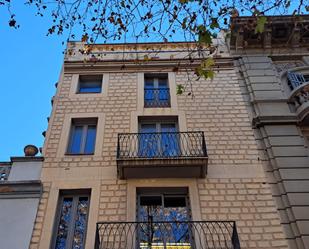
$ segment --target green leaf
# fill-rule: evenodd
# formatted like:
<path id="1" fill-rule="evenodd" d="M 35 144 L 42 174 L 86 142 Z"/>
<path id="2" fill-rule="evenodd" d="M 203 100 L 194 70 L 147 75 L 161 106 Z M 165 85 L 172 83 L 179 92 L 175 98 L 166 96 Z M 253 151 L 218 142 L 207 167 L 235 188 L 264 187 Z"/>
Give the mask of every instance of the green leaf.
<path id="1" fill-rule="evenodd" d="M 212 36 L 210 31 L 206 30 L 205 31 L 201 31 L 200 30 L 198 39 L 199 43 L 202 43 L 206 45 L 211 45 L 212 41 Z"/>
<path id="2" fill-rule="evenodd" d="M 204 78 L 208 79 L 207 78 L 213 79 L 215 75 L 214 71 L 212 70 L 208 70 L 207 73 L 207 77 Z"/>
<path id="3" fill-rule="evenodd" d="M 176 94 L 179 95 L 183 94 L 184 90 L 185 90 L 183 85 L 179 84 L 177 84 L 176 87 Z"/>
<path id="4" fill-rule="evenodd" d="M 217 18 L 212 18 L 212 20 L 210 26 L 211 29 L 219 28 L 219 24 L 217 20 Z"/>
<path id="5" fill-rule="evenodd" d="M 195 73 L 198 77 L 202 77 L 206 79 L 213 79 L 215 75 L 214 70 L 213 72 L 213 67 L 215 64 L 215 62 L 213 58 L 210 57 L 205 60 L 201 62 L 200 66 L 199 66 L 195 69 Z"/>
<path id="6" fill-rule="evenodd" d="M 267 23 L 267 18 L 264 16 L 260 16 L 259 18 L 258 16 L 257 23 L 255 30 L 255 33 L 263 33 L 265 28 L 265 24 Z"/>
<path id="7" fill-rule="evenodd" d="M 209 68 L 215 65 L 215 62 L 213 58 L 211 57 L 207 58 L 207 59 L 203 61 L 203 66 L 207 68 Z"/>

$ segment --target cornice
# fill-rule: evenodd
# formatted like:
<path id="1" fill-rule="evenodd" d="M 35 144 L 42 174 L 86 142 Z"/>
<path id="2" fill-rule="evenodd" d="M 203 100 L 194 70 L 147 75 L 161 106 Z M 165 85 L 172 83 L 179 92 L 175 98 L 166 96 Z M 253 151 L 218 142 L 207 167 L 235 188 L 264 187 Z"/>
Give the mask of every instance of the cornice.
<path id="1" fill-rule="evenodd" d="M 33 180 L 29 181 L 1 181 L 0 184 L 0 199 L 17 198 L 40 198 L 42 191 L 42 185 L 41 181 L 37 180 Z"/>
<path id="2" fill-rule="evenodd" d="M 64 61 L 64 67 L 65 71 L 87 70 L 88 71 L 94 70 L 107 71 L 123 71 L 127 72 L 132 71 L 153 71 L 153 69 L 170 70 L 174 70 L 174 71 L 186 69 L 193 69 L 197 67 L 200 63 L 202 59 L 194 59 L 193 63 L 185 59 L 170 60 L 164 59 L 155 59 L 157 60 L 142 61 L 128 60 L 124 61 L 116 60 L 86 61 Z M 220 58 L 215 58 L 215 64 L 213 68 L 215 71 L 218 70 L 230 69 L 234 67 L 233 57 L 222 57 Z"/>
<path id="3" fill-rule="evenodd" d="M 11 162 L 27 162 L 40 161 L 44 161 L 44 157 L 32 156 L 28 156 L 24 157 L 11 157 Z"/>
<path id="4" fill-rule="evenodd" d="M 286 116 L 282 116 L 278 115 L 280 116 L 258 116 L 252 119 L 252 127 L 254 128 L 258 128 L 267 125 L 281 125 L 294 124 L 298 124 L 299 122 L 299 120 L 296 115 Z"/>

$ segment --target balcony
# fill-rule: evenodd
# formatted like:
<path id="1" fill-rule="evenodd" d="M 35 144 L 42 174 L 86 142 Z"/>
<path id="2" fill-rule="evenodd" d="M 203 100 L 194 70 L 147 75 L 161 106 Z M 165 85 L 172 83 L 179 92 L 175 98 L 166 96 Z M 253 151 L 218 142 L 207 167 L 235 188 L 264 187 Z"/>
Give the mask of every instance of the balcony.
<path id="1" fill-rule="evenodd" d="M 208 159 L 207 155 L 206 144 L 203 132 L 159 132 L 155 133 L 124 133 L 118 135 L 117 158 L 118 176 L 119 174 L 120 179 L 139 178 L 183 178 L 198 177 L 203 178 L 206 176 Z"/>
<path id="2" fill-rule="evenodd" d="M 4 181 L 8 180 L 8 178 L 11 168 L 11 164 L 9 163 L 0 163 L 0 181 Z"/>
<path id="3" fill-rule="evenodd" d="M 144 89 L 144 107 L 147 108 L 161 108 L 170 107 L 170 92 L 169 88 L 155 88 L 151 89 Z"/>
<path id="4" fill-rule="evenodd" d="M 235 221 L 166 221 L 160 222 L 158 221 L 154 222 L 101 222 L 97 223 L 95 249 L 240 249 L 240 244 Z"/>
<path id="5" fill-rule="evenodd" d="M 309 75 L 305 75 L 301 73 L 292 72 L 288 72 L 287 74 L 288 80 L 288 84 L 291 90 L 290 96 L 289 98 L 289 102 L 294 104 L 295 105 L 296 113 L 301 122 L 309 123 Z"/>

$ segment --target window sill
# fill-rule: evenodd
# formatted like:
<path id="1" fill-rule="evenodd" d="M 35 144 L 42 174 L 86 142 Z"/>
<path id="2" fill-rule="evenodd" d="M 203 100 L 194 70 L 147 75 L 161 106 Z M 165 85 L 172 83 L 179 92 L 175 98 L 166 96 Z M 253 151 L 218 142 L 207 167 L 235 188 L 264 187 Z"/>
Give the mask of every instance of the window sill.
<path id="1" fill-rule="evenodd" d="M 76 92 L 77 95 L 81 95 L 92 94 L 99 94 L 97 95 L 104 93 L 102 92 Z"/>
<path id="2" fill-rule="evenodd" d="M 93 153 L 65 153 L 65 156 L 92 156 L 95 154 Z"/>

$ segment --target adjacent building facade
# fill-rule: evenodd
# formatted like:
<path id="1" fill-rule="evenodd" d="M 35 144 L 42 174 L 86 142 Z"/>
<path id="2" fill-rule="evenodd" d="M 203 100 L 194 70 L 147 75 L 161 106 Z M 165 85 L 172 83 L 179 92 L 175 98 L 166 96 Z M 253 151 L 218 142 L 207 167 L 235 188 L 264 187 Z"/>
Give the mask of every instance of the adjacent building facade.
<path id="1" fill-rule="evenodd" d="M 233 27 L 230 45 L 219 45 L 215 58 L 215 76 L 213 80 L 200 78 L 197 82 L 194 68 L 211 53 L 207 49 L 197 52 L 194 43 L 106 44 L 87 45 L 77 42 L 69 43 L 53 102 L 53 106 L 43 150 L 44 159 L 41 177 L 43 190 L 29 249 L 64 248 L 109 249 L 136 248 L 308 248 L 307 180 L 308 154 L 306 135 L 306 109 L 302 101 L 296 107 L 295 102 L 304 91 L 305 81 L 300 84 L 299 92 L 290 88 L 284 64 L 308 63 L 305 54 L 297 54 L 297 62 L 290 55 L 260 47 L 249 49 L 240 42 L 245 31 L 238 29 L 246 19 L 237 18 Z M 185 94 L 177 95 L 178 84 L 186 85 Z M 305 71 L 305 67 L 290 72 Z M 279 67 L 283 68 L 282 74 L 278 74 Z M 186 59 L 189 52 L 193 58 Z"/>
<path id="2" fill-rule="evenodd" d="M 0 162 L 0 169 L 1 176 L 0 181 L 0 232 L 1 248 L 5 249 L 20 248 L 29 248 L 33 229 L 42 191 L 42 185 L 40 179 L 40 175 L 42 166 L 43 158 L 39 157 L 26 156 L 24 157 L 11 157 L 11 162 Z"/>
<path id="3" fill-rule="evenodd" d="M 254 18 L 238 18 L 232 19 L 231 53 L 235 59 L 235 63 L 240 79 L 239 84 L 242 89 L 243 95 L 248 104 L 248 108 L 259 147 L 265 153 L 261 160 L 265 162 L 265 171 L 272 187 L 273 196 L 276 201 L 281 220 L 290 248 L 309 248 L 309 155 L 308 144 L 309 116 L 309 95 L 308 91 L 309 73 L 309 28 L 308 30 L 309 20 L 308 16 L 294 16 L 278 17 L 268 17 L 264 34 L 254 34 L 254 26 L 247 25 L 254 22 Z"/>

